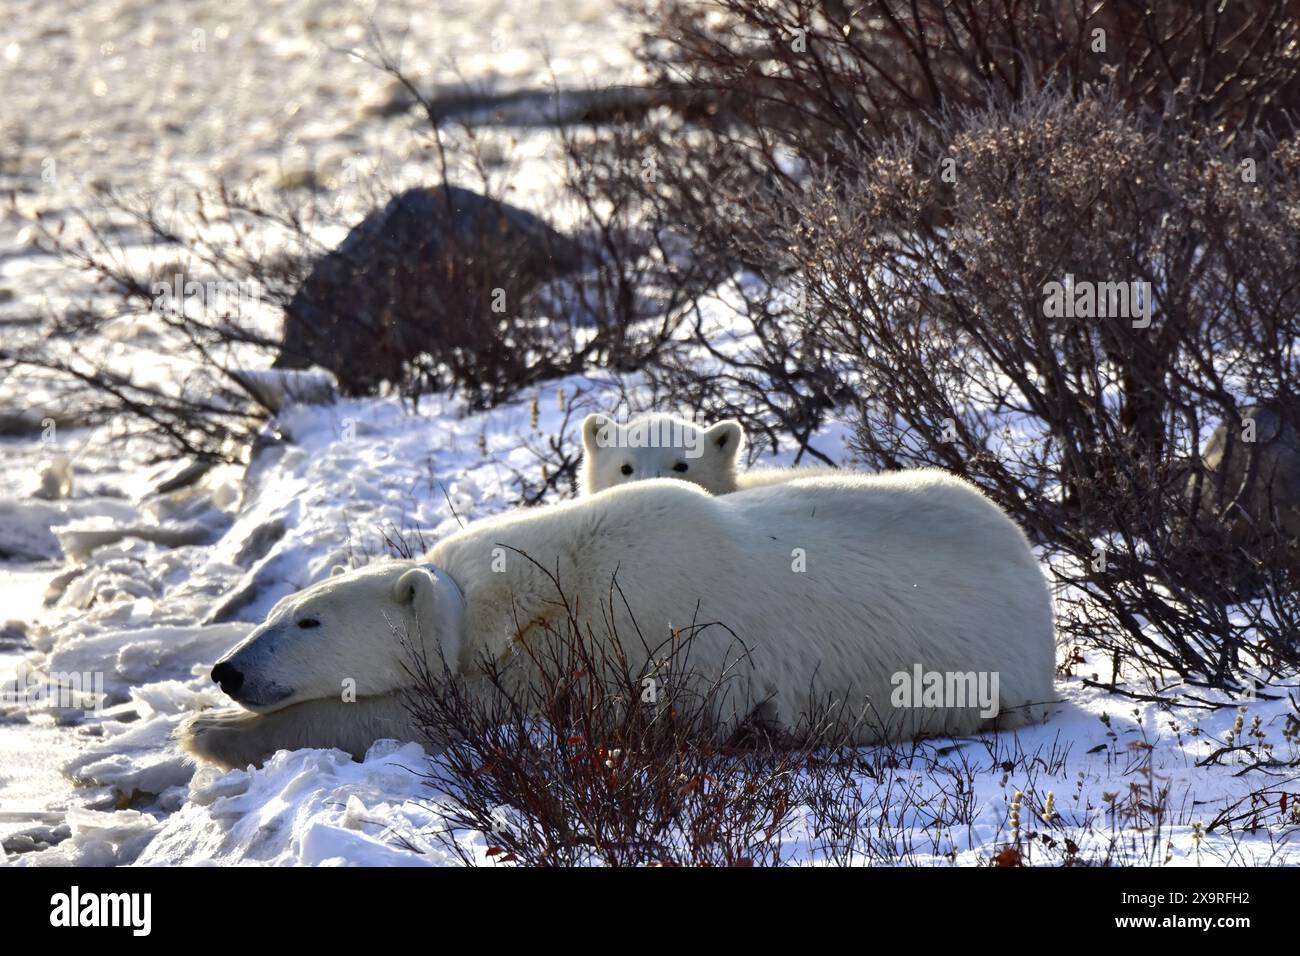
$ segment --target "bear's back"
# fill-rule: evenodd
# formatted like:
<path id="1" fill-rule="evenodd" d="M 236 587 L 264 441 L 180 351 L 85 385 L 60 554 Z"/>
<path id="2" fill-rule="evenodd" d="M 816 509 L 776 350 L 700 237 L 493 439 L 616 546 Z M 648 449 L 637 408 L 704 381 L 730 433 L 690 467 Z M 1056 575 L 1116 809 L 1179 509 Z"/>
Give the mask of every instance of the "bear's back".
<path id="1" fill-rule="evenodd" d="M 719 500 L 721 509 L 739 522 L 810 524 L 818 517 L 839 521 L 851 533 L 887 532 L 892 536 L 904 529 L 919 537 L 951 537 L 954 521 L 967 530 L 1023 538 L 1017 526 L 977 489 L 961 479 L 936 469 L 864 474 L 842 471 L 817 471 L 807 476 L 742 489 Z"/>

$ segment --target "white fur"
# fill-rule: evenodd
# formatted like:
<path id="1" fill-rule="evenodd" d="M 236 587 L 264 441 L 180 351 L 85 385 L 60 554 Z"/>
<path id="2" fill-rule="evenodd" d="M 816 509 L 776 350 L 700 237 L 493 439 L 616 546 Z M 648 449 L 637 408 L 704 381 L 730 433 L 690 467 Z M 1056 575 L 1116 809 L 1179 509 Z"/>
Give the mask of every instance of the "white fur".
<path id="1" fill-rule="evenodd" d="M 829 698 L 858 713 L 867 701 L 875 716 L 859 726 L 859 742 L 924 733 L 967 734 L 987 725 L 974 709 L 891 707 L 891 677 L 919 665 L 931 672 L 998 672 L 1002 728 L 1044 717 L 1053 696 L 1054 644 L 1051 603 L 1045 580 L 1019 528 L 970 485 L 935 470 L 878 475 L 799 478 L 716 498 L 682 481 L 643 481 L 577 500 L 487 519 L 443 540 L 418 562 L 391 561 L 328 579 L 281 602 L 263 625 L 225 659 L 247 676 L 242 702 L 262 716 L 197 716 L 183 733 L 190 753 L 230 766 L 257 761 L 278 747 L 335 745 L 359 754 L 372 735 L 412 736 L 393 700 L 408 684 L 401 634 L 411 634 L 473 682 L 482 654 L 505 660 L 560 615 L 551 579 L 521 552 L 558 575 L 568 598 L 599 624 L 615 571 L 631 615 L 619 601 L 610 610 L 621 634 L 663 635 L 694 620 L 723 622 L 752 652 L 737 672 L 744 706 L 714 715 L 720 735 L 752 715 L 792 730 Z M 736 647 L 723 627 L 701 631 L 691 649 L 691 669 L 705 680 L 736 660 Z M 362 705 L 338 701 L 343 680 L 354 679 Z M 634 638 L 623 642 L 637 668 L 641 644 Z M 794 571 L 798 548 L 807 570 Z"/>
<path id="2" fill-rule="evenodd" d="M 591 414 L 583 422 L 584 451 L 581 486 L 585 495 L 647 478 L 675 478 L 693 483 L 716 495 L 785 482 L 797 478 L 834 474 L 836 469 L 799 467 L 738 472 L 737 463 L 746 437 L 739 422 L 728 420 L 703 429 L 679 417 L 663 414 L 646 415 L 623 426 L 604 415 Z M 660 438 L 668 435 L 672 440 L 645 447 L 630 447 L 637 429 Z"/>
<path id="3" fill-rule="evenodd" d="M 724 494 L 737 490 L 737 461 L 744 437 L 743 427 L 731 419 L 703 429 L 677 416 L 658 414 L 642 416 L 623 425 L 604 415 L 592 414 L 584 420 L 582 428 L 584 446 L 582 489 L 584 494 L 592 494 L 613 487 L 650 478 L 675 478 L 693 483 L 714 494 Z"/>

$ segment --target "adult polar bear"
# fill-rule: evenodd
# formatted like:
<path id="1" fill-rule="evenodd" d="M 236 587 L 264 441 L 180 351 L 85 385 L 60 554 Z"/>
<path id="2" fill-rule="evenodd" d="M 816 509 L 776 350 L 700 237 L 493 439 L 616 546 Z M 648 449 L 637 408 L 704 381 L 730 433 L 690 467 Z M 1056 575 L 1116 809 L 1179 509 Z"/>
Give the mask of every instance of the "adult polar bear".
<path id="1" fill-rule="evenodd" d="M 859 725 L 859 742 L 919 733 L 965 734 L 989 726 L 976 707 L 892 707 L 893 675 L 914 673 L 998 675 L 999 729 L 1043 718 L 1053 695 L 1054 635 L 1048 587 L 1020 529 L 972 486 L 938 471 L 913 472 L 811 477 L 716 497 L 688 483 L 663 478 L 634 483 L 581 499 L 477 522 L 438 543 L 421 561 L 387 561 L 325 580 L 279 602 L 266 621 L 214 668 L 212 677 L 246 710 L 207 712 L 190 719 L 181 736 L 190 754 L 227 766 L 244 766 L 283 748 L 339 747 L 359 756 L 378 737 L 412 738 L 401 694 L 410 684 L 402 635 L 417 635 L 427 654 L 438 655 L 472 681 L 485 656 L 501 661 L 561 614 L 548 570 L 556 570 L 567 597 L 598 621 L 615 572 L 628 606 L 611 608 L 620 634 L 667 634 L 668 627 L 715 620 L 727 626 L 700 630 L 690 650 L 691 673 L 708 676 L 736 661 L 736 637 L 751 651 L 732 673 L 747 693 L 727 697 L 755 702 L 755 716 L 789 729 L 830 698 L 857 714 L 868 699 L 875 717 Z M 747 713 L 716 713 L 718 734 L 727 734 Z M 343 702 L 341 688 L 354 680 L 356 702 Z"/>

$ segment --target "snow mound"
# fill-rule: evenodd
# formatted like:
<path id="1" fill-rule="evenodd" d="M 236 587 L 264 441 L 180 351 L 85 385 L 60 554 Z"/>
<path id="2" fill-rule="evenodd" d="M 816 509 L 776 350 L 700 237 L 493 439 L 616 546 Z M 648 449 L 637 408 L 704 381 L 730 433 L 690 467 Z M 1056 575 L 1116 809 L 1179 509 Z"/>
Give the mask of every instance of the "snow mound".
<path id="1" fill-rule="evenodd" d="M 49 659 L 50 673 L 102 675 L 104 690 L 111 704 L 130 699 L 134 688 L 174 681 L 187 681 L 201 675 L 228 650 L 240 642 L 252 628 L 248 623 L 229 623 L 207 626 L 158 626 L 68 637 L 55 648 Z M 139 699 L 148 700 L 155 710 L 161 700 L 159 689 L 147 689 Z"/>
<path id="2" fill-rule="evenodd" d="M 0 498 L 0 560 L 30 561 L 59 559 L 63 558 L 63 550 L 55 529 L 76 521 L 98 518 L 116 521 L 129 521 L 138 516 L 136 509 L 128 503 L 112 499 L 81 499 L 54 501 Z"/>
<path id="3" fill-rule="evenodd" d="M 144 853 L 136 861 L 138 865 L 215 864 L 405 866 L 453 863 L 452 857 L 429 840 L 428 833 L 439 824 L 432 794 L 420 778 L 428 758 L 420 745 L 377 741 L 360 764 L 338 750 L 281 751 L 262 768 L 221 772 L 206 766 L 194 773 L 185 807 L 165 821 Z"/>
<path id="4" fill-rule="evenodd" d="M 67 822 L 72 835 L 52 848 L 18 857 L 15 866 L 105 866 L 131 862 L 153 838 L 159 829 L 158 820 L 151 815 L 134 810 L 106 812 L 76 809 L 68 811 Z"/>

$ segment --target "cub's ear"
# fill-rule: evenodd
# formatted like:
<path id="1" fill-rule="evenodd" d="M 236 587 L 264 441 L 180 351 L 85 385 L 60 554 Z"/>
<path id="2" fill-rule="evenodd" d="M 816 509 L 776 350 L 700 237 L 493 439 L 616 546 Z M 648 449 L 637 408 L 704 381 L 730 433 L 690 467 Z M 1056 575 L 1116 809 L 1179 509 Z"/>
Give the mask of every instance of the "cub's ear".
<path id="1" fill-rule="evenodd" d="M 614 432 L 618 426 L 614 420 L 602 414 L 592 413 L 585 418 L 582 425 L 582 430 L 584 449 L 588 455 L 592 455 L 597 449 L 609 446 Z"/>
<path id="2" fill-rule="evenodd" d="M 710 427 L 705 433 L 706 438 L 724 457 L 733 459 L 737 456 L 744 438 L 744 431 L 740 423 L 734 420 L 725 420 Z"/>
<path id="3" fill-rule="evenodd" d="M 334 566 L 330 569 L 329 576 L 332 577 L 347 573 L 349 569 L 345 565 L 339 564 Z"/>
<path id="4" fill-rule="evenodd" d="M 418 647 L 429 653 L 441 653 L 446 663 L 454 668 L 461 650 L 464 602 L 458 587 L 445 573 L 425 566 L 418 566 L 402 572 L 393 585 L 393 596 L 399 606 L 413 606 L 418 634 L 406 637 L 419 639 Z"/>

